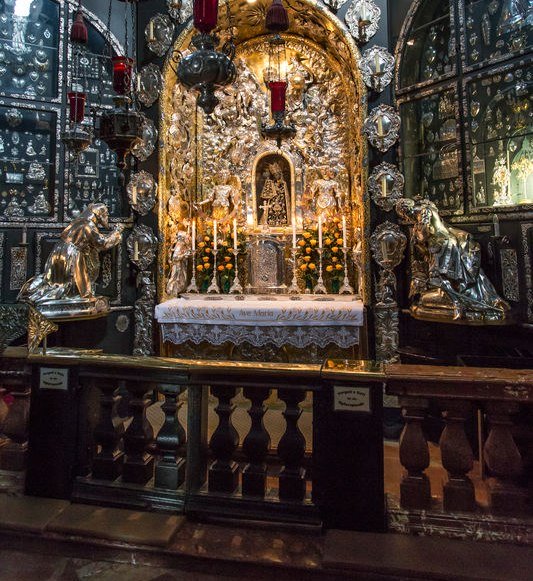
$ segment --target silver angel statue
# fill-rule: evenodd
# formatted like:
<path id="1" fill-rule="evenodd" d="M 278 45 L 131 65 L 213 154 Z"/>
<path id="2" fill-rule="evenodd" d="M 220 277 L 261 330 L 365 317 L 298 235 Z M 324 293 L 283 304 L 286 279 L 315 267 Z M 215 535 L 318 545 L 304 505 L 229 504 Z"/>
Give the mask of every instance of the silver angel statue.
<path id="1" fill-rule="evenodd" d="M 230 222 L 234 217 L 238 217 L 238 213 L 241 205 L 242 190 L 239 178 L 226 169 L 221 169 L 216 178 L 216 182 L 212 189 L 206 198 L 198 204 L 200 210 L 205 211 L 205 207 L 210 208 L 210 213 L 209 217 L 221 222 Z"/>
<path id="2" fill-rule="evenodd" d="M 46 262 L 43 273 L 28 280 L 21 289 L 17 300 L 32 304 L 47 317 L 52 319 L 73 318 L 85 318 L 105 315 L 109 310 L 108 298 L 95 296 L 94 287 L 100 268 L 99 253 L 114 247 L 120 243 L 123 227 L 118 224 L 110 234 L 101 233 L 100 228 L 109 228 L 107 207 L 102 202 L 90 205 L 66 227 Z"/>
<path id="3" fill-rule="evenodd" d="M 413 303 L 410 309 L 414 316 L 425 319 L 486 323 L 505 321 L 510 307 L 497 293 L 494 287 L 481 268 L 481 247 L 466 231 L 446 225 L 440 218 L 437 207 L 427 199 L 415 200 L 403 198 L 397 202 L 396 209 L 399 216 L 413 225 L 411 241 L 411 263 L 412 275 L 409 295 Z"/>
<path id="4" fill-rule="evenodd" d="M 187 232 L 180 230 L 177 234 L 176 241 L 170 257 L 171 271 L 166 290 L 168 295 L 172 297 L 176 297 L 181 293 L 185 291 L 187 287 L 187 275 L 188 259 L 191 253 L 191 237 Z"/>

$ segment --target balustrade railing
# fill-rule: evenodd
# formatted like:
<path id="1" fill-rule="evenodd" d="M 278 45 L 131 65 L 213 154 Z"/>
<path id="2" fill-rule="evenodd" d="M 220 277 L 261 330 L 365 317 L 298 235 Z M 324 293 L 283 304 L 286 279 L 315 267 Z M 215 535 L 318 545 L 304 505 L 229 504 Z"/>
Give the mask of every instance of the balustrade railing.
<path id="1" fill-rule="evenodd" d="M 422 533 L 440 527 L 463 537 L 468 526 L 480 537 L 511 538 L 510 528 L 515 527 L 519 538 L 533 544 L 532 532 L 523 535 L 524 526 L 515 519 L 533 518 L 531 447 L 533 443 L 533 374 L 530 370 L 483 369 L 405 365 L 390 365 L 385 368 L 387 393 L 398 396 L 405 423 L 399 445 L 399 460 L 405 471 L 399 489 L 399 511 L 390 508 L 392 529 Z M 438 442 L 441 464 L 448 476 L 442 490 L 442 500 L 433 495 L 427 471 L 430 464 L 430 446 L 424 427 L 430 409 L 441 414 L 444 425 Z M 477 427 L 477 438 L 468 435 L 467 424 Z M 475 464 L 477 469 L 475 487 L 472 476 Z M 500 529 L 494 517 L 502 517 Z M 490 527 L 479 523 L 490 520 Z M 484 500 L 488 495 L 488 505 Z"/>

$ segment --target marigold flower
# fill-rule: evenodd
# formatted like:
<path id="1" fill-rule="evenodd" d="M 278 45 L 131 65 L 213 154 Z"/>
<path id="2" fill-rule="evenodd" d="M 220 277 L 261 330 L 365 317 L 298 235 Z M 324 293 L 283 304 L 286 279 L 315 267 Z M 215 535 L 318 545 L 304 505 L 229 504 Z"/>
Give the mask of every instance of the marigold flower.
<path id="1" fill-rule="evenodd" d="M 338 258 L 334 256 L 334 257 L 331 258 L 332 262 L 334 263 L 338 262 Z"/>
<path id="2" fill-rule="evenodd" d="M 197 265 L 196 269 L 199 271 L 203 271 L 204 270 L 204 266 L 202 264 L 198 264 L 200 265 Z"/>
<path id="3" fill-rule="evenodd" d="M 342 270 L 343 268 L 343 266 L 339 263 L 338 262 L 335 266 L 336 270 Z"/>
<path id="4" fill-rule="evenodd" d="M 306 242 L 303 240 L 299 240 L 298 242 L 298 246 L 302 247 L 305 246 Z"/>
<path id="5" fill-rule="evenodd" d="M 229 256 L 224 256 L 224 260 L 225 262 L 229 262 L 231 259 L 231 257 Z"/>
<path id="6" fill-rule="evenodd" d="M 328 246 L 331 245 L 332 241 L 330 238 L 326 238 L 324 242 L 326 246 L 327 244 Z"/>
<path id="7" fill-rule="evenodd" d="M 306 254 L 310 254 L 312 251 L 311 247 L 306 247 L 305 250 Z"/>
<path id="8" fill-rule="evenodd" d="M 329 265 L 326 267 L 326 271 L 328 272 L 332 272 L 334 268 L 333 265 Z"/>
<path id="9" fill-rule="evenodd" d="M 223 266 L 222 264 L 217 267 L 217 268 L 219 271 L 223 271 L 225 269 L 224 264 Z"/>
<path id="10" fill-rule="evenodd" d="M 233 264 L 231 263 L 229 263 L 225 265 L 225 267 L 227 270 L 231 270 L 233 268 Z"/>
<path id="11" fill-rule="evenodd" d="M 308 265 L 310 270 L 314 270 L 316 269 L 316 265 L 313 263 L 309 263 L 309 265 Z"/>
<path id="12" fill-rule="evenodd" d="M 337 253 L 339 250 L 339 249 L 336 245 L 334 248 L 333 246 L 331 250 L 333 253 Z"/>
<path id="13" fill-rule="evenodd" d="M 204 240 L 205 242 L 209 242 L 210 240 L 210 236 L 206 236 L 208 235 L 204 236 Z"/>
<path id="14" fill-rule="evenodd" d="M 336 241 L 337 245 L 342 246 L 343 244 L 343 238 L 338 238 Z"/>
<path id="15" fill-rule="evenodd" d="M 209 261 L 209 257 L 205 256 L 202 258 L 203 262 L 207 262 Z"/>
<path id="16" fill-rule="evenodd" d="M 317 245 L 317 240 L 315 239 L 311 239 L 309 243 L 310 243 L 310 245 L 314 247 L 315 246 Z"/>
<path id="17" fill-rule="evenodd" d="M 305 262 L 309 262 L 311 259 L 311 257 L 310 256 L 307 256 L 303 257 L 303 259 Z"/>
<path id="18" fill-rule="evenodd" d="M 198 247 L 200 248 L 204 248 L 205 246 L 205 242 L 199 242 Z"/>
<path id="19" fill-rule="evenodd" d="M 305 263 L 304 263 L 300 265 L 300 270 L 304 271 L 307 270 L 308 265 Z"/>
<path id="20" fill-rule="evenodd" d="M 309 239 L 311 237 L 311 233 L 306 231 L 306 232 L 303 233 L 303 237 L 306 239 Z"/>
<path id="21" fill-rule="evenodd" d="M 211 248 L 207 247 L 206 249 L 205 247 L 205 252 L 209 254 L 211 252 Z"/>
<path id="22" fill-rule="evenodd" d="M 223 241 L 221 242 L 223 243 L 221 243 L 223 247 L 227 247 L 228 246 L 228 242 L 225 240 Z"/>

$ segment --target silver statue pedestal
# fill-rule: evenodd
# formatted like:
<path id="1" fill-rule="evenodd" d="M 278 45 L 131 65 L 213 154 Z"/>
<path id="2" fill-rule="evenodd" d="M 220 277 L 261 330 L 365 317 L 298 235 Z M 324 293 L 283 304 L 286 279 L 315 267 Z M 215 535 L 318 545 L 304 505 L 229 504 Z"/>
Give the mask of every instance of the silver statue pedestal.
<path id="1" fill-rule="evenodd" d="M 64 300 L 54 300 L 43 302 L 39 304 L 32 304 L 32 306 L 47 318 L 55 322 L 88 319 L 94 319 L 107 316 L 111 310 L 108 297 L 98 296 L 90 298 L 75 298 Z"/>

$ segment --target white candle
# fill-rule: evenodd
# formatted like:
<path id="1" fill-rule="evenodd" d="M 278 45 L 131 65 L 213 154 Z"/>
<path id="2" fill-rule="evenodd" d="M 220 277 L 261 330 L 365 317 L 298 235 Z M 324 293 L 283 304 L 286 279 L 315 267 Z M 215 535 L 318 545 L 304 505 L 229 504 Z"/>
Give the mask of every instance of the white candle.
<path id="1" fill-rule="evenodd" d="M 376 75 L 380 75 L 381 71 L 381 63 L 379 54 L 376 52 L 374 56 L 374 72 Z"/>
<path id="2" fill-rule="evenodd" d="M 26 226 L 24 226 L 22 232 L 22 244 L 26 244 L 27 242 L 27 230 Z"/>
<path id="3" fill-rule="evenodd" d="M 133 254 L 133 260 L 137 261 L 139 258 L 139 248 L 138 241 L 136 240 L 134 241 Z"/>
<path id="4" fill-rule="evenodd" d="M 238 243 L 237 238 L 237 221 L 234 217 L 233 222 L 233 237 L 234 247 L 234 251 L 237 252 Z"/>
<path id="5" fill-rule="evenodd" d="M 379 137 L 383 137 L 383 119 L 381 115 L 379 115 L 377 119 L 377 133 Z"/>
<path id="6" fill-rule="evenodd" d="M 343 246 L 346 247 L 347 247 L 347 242 L 346 223 L 346 218 L 343 214 L 342 218 L 342 222 L 343 238 Z"/>
<path id="7" fill-rule="evenodd" d="M 387 177 L 386 175 L 382 175 L 381 178 L 381 187 L 382 197 L 386 197 L 388 193 L 387 182 Z"/>
<path id="8" fill-rule="evenodd" d="M 213 234 L 214 248 L 216 251 L 217 247 L 217 220 L 214 220 L 213 223 Z"/>
<path id="9" fill-rule="evenodd" d="M 194 252 L 196 249 L 196 221 L 197 220 L 193 219 L 192 224 L 192 251 Z"/>
<path id="10" fill-rule="evenodd" d="M 136 205 L 137 203 L 137 186 L 138 185 L 134 184 L 132 186 L 132 205 Z"/>
<path id="11" fill-rule="evenodd" d="M 323 245 L 322 238 L 322 217 L 320 214 L 318 221 L 318 229 L 319 245 L 319 249 L 322 249 Z"/>
<path id="12" fill-rule="evenodd" d="M 153 20 L 150 20 L 149 23 L 149 28 L 148 39 L 149 41 L 153 41 L 155 40 L 154 33 L 154 24 Z"/>
<path id="13" fill-rule="evenodd" d="M 293 216 L 292 223 L 292 245 L 293 249 L 296 249 L 297 247 L 296 224 L 295 216 Z"/>

